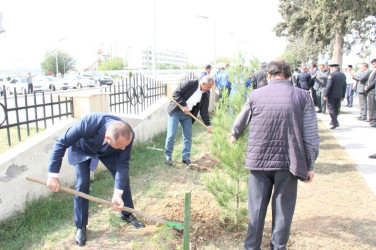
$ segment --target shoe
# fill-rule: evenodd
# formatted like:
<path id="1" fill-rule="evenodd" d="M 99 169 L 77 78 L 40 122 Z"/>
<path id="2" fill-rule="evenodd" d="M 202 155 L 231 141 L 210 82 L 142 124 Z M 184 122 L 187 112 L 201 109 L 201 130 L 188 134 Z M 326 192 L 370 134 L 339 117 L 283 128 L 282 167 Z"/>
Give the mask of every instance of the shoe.
<path id="1" fill-rule="evenodd" d="M 166 164 L 170 166 L 173 166 L 173 162 L 171 158 L 166 158 Z"/>
<path id="2" fill-rule="evenodd" d="M 354 107 L 352 105 L 348 105 L 348 107 Z"/>
<path id="3" fill-rule="evenodd" d="M 376 159 L 376 153 L 374 154 L 369 156 L 369 158 L 374 159 Z"/>
<path id="4" fill-rule="evenodd" d="M 323 111 L 320 110 L 316 111 L 316 113 L 323 113 L 321 112 Z"/>
<path id="5" fill-rule="evenodd" d="M 326 114 L 326 111 L 322 111 L 323 114 Z"/>
<path id="6" fill-rule="evenodd" d="M 83 228 L 77 228 L 76 234 L 75 236 L 76 244 L 80 246 L 84 246 L 86 243 L 86 227 L 81 227 Z"/>
<path id="7" fill-rule="evenodd" d="M 358 117 L 357 120 L 366 121 L 366 119 L 364 118 Z"/>
<path id="8" fill-rule="evenodd" d="M 340 126 L 338 125 L 334 125 L 329 129 L 335 129 L 336 128 Z"/>
<path id="9" fill-rule="evenodd" d="M 189 166 L 190 165 L 193 163 L 189 160 L 191 159 L 186 159 L 188 160 L 182 160 L 182 164 L 183 163 Z"/>
<path id="10" fill-rule="evenodd" d="M 368 119 L 367 121 L 366 119 L 366 122 L 370 122 L 372 121 Z"/>
<path id="11" fill-rule="evenodd" d="M 369 127 L 373 127 L 376 128 L 376 125 L 372 125 Z"/>
<path id="12" fill-rule="evenodd" d="M 136 217 L 132 214 L 128 215 L 124 215 L 122 214 L 121 216 L 122 220 L 123 220 L 128 223 L 132 225 L 136 228 L 138 229 L 141 228 L 145 227 L 145 226 L 142 222 L 138 221 Z"/>

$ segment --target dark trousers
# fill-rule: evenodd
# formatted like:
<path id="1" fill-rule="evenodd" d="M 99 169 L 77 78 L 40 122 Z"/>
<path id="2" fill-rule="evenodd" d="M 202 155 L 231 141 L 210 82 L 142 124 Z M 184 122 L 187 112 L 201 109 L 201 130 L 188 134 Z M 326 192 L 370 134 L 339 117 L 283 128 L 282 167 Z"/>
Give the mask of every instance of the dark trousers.
<path id="1" fill-rule="evenodd" d="M 327 103 L 325 99 L 324 98 L 324 89 L 320 89 L 316 92 L 317 96 L 316 97 L 319 111 L 326 112 L 326 107 Z"/>
<path id="2" fill-rule="evenodd" d="M 289 238 L 291 225 L 295 207 L 297 194 L 297 178 L 288 171 L 250 171 L 248 189 L 248 199 L 249 221 L 248 230 L 245 242 L 245 249 L 249 250 L 254 249 L 260 249 L 261 245 L 265 219 L 267 209 L 271 196 L 272 196 L 272 226 L 271 249 L 285 249 Z M 272 193 L 273 187 L 274 185 L 274 192 Z"/>
<path id="3" fill-rule="evenodd" d="M 346 91 L 347 105 L 349 106 L 353 106 L 353 96 L 354 92 L 353 88 L 353 84 L 347 84 Z"/>
<path id="4" fill-rule="evenodd" d="M 311 89 L 311 96 L 315 106 L 318 106 L 319 104 L 319 102 L 317 102 L 316 94 L 316 90 L 312 88 Z"/>
<path id="5" fill-rule="evenodd" d="M 340 110 L 341 98 L 328 98 L 328 105 L 329 113 L 331 117 L 332 126 L 333 125 L 338 126 L 339 124 L 337 118 L 338 115 Z"/>
<path id="6" fill-rule="evenodd" d="M 359 98 L 360 114 L 361 118 L 365 120 L 367 119 L 367 108 L 368 110 L 367 103 L 367 94 L 365 93 L 359 93 Z"/>
<path id="7" fill-rule="evenodd" d="M 370 123 L 372 126 L 376 126 L 376 106 L 375 93 L 370 93 L 368 94 L 368 98 L 369 116 Z M 370 90 L 373 91 L 375 90 Z"/>
<path id="8" fill-rule="evenodd" d="M 90 168 L 89 168 L 91 159 L 87 161 L 82 162 L 75 165 L 76 183 L 75 190 L 82 192 L 89 194 L 90 184 Z M 78 196 L 74 196 L 74 213 L 75 223 L 76 227 L 85 227 L 88 223 L 88 212 L 89 200 L 85 199 Z M 127 185 L 123 193 L 122 198 L 124 202 L 124 206 L 134 208 L 133 203 L 129 182 L 129 178 L 128 176 L 126 181 Z M 115 179 L 116 169 L 110 168 L 107 165 L 106 167 L 111 173 Z M 131 214 L 123 211 L 121 213 L 125 215 Z"/>
<path id="9" fill-rule="evenodd" d="M 29 82 L 28 87 L 28 93 L 31 94 L 33 93 L 33 84 L 30 84 Z M 23 93 L 22 92 L 22 94 L 23 94 Z"/>

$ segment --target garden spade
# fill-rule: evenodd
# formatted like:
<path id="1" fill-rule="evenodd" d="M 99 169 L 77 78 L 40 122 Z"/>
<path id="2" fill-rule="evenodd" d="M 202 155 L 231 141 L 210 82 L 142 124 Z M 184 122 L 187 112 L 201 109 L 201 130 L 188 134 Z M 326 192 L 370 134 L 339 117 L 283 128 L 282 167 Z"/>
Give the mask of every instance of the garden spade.
<path id="1" fill-rule="evenodd" d="M 196 117 L 189 112 L 188 115 L 189 115 L 195 120 L 199 123 L 209 131 L 210 131 L 210 128 L 207 126 L 201 121 Z M 171 99 L 179 108 L 183 110 L 183 106 L 177 102 L 177 101 L 172 98 Z"/>
<path id="2" fill-rule="evenodd" d="M 151 220 L 168 226 L 173 228 L 176 231 L 181 234 L 183 234 L 183 224 L 176 222 L 171 222 L 164 219 L 153 216 L 141 211 L 137 210 L 127 207 L 123 206 L 121 210 L 125 211 L 139 215 L 147 218 Z M 59 190 L 75 195 L 79 196 L 88 200 L 98 203 L 110 206 L 117 206 L 117 205 L 109 201 L 98 198 L 95 197 L 76 190 L 72 189 L 62 186 L 60 186 Z M 28 176 L 26 176 L 26 180 L 30 181 L 44 185 L 47 185 L 47 181 Z"/>

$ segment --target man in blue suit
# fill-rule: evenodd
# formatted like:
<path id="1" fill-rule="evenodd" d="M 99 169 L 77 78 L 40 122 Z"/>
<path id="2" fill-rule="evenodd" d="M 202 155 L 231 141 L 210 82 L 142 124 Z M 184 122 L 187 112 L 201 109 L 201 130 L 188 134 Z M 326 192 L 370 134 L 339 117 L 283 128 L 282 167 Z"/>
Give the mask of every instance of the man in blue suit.
<path id="1" fill-rule="evenodd" d="M 74 165 L 76 177 L 76 190 L 89 194 L 90 185 L 90 171 L 94 171 L 97 168 L 99 159 L 112 174 L 115 180 L 114 191 L 112 202 L 120 207 L 112 207 L 118 211 L 123 206 L 134 208 L 130 187 L 129 174 L 129 164 L 134 137 L 134 133 L 130 125 L 119 118 L 108 114 L 100 113 L 91 113 L 83 118 L 77 123 L 68 129 L 63 136 L 56 140 L 51 156 L 50 163 L 48 169 L 48 176 L 47 187 L 56 192 L 59 190 L 60 183 L 58 176 L 61 166 L 62 159 L 67 148 L 68 150 L 68 160 L 71 165 Z M 74 199 L 74 206 L 75 224 L 77 228 L 76 235 L 76 241 L 78 245 L 83 246 L 86 242 L 86 226 L 88 222 L 88 200 L 75 196 Z M 122 211 L 120 218 L 138 228 L 144 227 L 144 224 L 140 222 L 130 213 Z"/>

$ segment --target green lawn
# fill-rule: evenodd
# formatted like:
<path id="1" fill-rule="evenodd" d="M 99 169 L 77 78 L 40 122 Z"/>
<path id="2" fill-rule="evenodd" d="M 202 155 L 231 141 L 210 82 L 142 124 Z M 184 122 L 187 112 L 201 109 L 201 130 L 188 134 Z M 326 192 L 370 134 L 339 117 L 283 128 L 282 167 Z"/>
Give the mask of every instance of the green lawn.
<path id="1" fill-rule="evenodd" d="M 23 127 L 21 128 L 20 129 L 21 141 L 19 141 L 18 135 L 18 131 L 17 127 L 12 127 L 9 129 L 10 133 L 11 147 L 9 147 L 8 142 L 8 136 L 7 129 L 0 129 L 0 154 L 5 152 L 12 148 L 29 139 L 33 136 L 37 134 L 36 129 L 37 128 L 32 127 L 29 129 L 30 133 L 30 136 L 27 135 L 27 129 Z M 39 128 L 39 132 L 40 132 L 46 129 L 43 128 Z"/>

